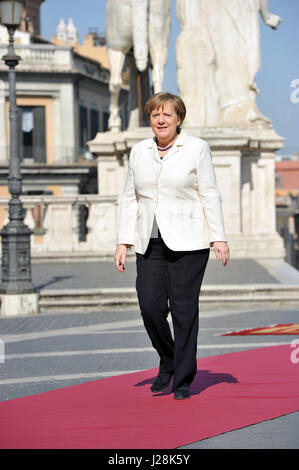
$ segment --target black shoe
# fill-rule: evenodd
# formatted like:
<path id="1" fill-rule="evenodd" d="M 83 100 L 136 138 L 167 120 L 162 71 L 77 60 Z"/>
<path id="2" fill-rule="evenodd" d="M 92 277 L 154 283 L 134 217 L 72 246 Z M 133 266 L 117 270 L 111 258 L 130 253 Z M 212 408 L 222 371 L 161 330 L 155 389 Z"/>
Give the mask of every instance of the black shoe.
<path id="1" fill-rule="evenodd" d="M 152 386 L 151 387 L 151 391 L 154 393 L 158 393 L 163 391 L 167 389 L 170 383 L 172 376 L 172 374 L 167 374 L 159 373 Z"/>
<path id="2" fill-rule="evenodd" d="M 190 398 L 190 395 L 189 388 L 188 384 L 183 384 L 183 386 L 178 387 L 174 392 L 174 399 L 185 399 Z"/>

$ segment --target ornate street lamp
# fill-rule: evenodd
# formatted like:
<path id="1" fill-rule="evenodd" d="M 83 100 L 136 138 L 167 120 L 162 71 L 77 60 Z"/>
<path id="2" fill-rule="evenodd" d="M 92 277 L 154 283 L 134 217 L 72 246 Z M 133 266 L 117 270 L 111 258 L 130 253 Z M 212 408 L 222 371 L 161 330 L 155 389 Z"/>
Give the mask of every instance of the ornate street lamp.
<path id="1" fill-rule="evenodd" d="M 18 139 L 18 129 L 17 122 L 18 116 L 16 102 L 16 75 L 15 68 L 21 59 L 15 54 L 14 45 L 14 34 L 21 21 L 21 17 L 25 2 L 24 0 L 0 0 L 0 13 L 1 23 L 7 27 L 9 39 L 8 53 L 2 58 L 9 69 L 9 102 L 10 106 L 9 110 L 10 126 L 10 150 L 9 173 L 8 181 L 11 198 L 9 202 L 9 221 L 5 227 L 1 230 L 0 234 L 2 238 L 2 281 L 0 285 L 0 294 L 27 294 L 35 292 L 31 279 L 31 270 L 30 237 L 32 232 L 24 223 L 24 211 L 20 196 L 22 192 L 22 185 L 19 154 Z"/>

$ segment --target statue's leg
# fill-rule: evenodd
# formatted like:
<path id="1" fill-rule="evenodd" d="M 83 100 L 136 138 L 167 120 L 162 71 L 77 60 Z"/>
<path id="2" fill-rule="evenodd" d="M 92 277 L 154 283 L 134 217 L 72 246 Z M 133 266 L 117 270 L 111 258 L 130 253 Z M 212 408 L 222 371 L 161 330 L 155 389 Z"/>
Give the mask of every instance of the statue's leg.
<path id="1" fill-rule="evenodd" d="M 171 0 L 150 0 L 149 7 L 149 50 L 153 68 L 152 75 L 153 84 L 155 93 L 161 92 L 163 88 L 164 68 L 166 64 L 168 55 L 169 42 L 171 27 Z"/>
<path id="2" fill-rule="evenodd" d="M 110 75 L 109 90 L 111 94 L 110 101 L 110 109 L 109 107 L 110 114 L 108 123 L 108 127 L 110 131 L 116 131 L 116 132 L 121 130 L 121 120 L 119 114 L 119 96 L 122 84 L 122 72 L 125 58 L 125 54 L 123 52 L 114 50 L 109 48 L 108 51 L 108 56 L 110 68 Z"/>
<path id="3" fill-rule="evenodd" d="M 153 62 L 152 77 L 154 90 L 154 94 L 162 91 L 163 89 L 164 69 L 164 64 L 158 61 L 154 63 Z"/>
<path id="4" fill-rule="evenodd" d="M 215 127 L 219 125 L 219 91 L 216 86 L 215 79 L 215 57 L 213 48 L 205 29 L 202 25 L 195 29 L 183 28 L 177 39 L 176 45 L 177 63 L 177 75 L 179 95 L 185 103 L 187 108 L 187 114 L 184 123 L 184 127 Z"/>

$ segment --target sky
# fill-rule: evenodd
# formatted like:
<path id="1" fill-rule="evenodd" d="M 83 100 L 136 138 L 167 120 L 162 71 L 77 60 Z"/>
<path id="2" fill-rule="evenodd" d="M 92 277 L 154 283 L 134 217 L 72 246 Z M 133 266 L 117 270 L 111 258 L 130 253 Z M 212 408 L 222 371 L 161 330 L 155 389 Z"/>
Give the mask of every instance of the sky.
<path id="1" fill-rule="evenodd" d="M 268 0 L 270 11 L 280 16 L 283 20 L 278 29 L 273 30 L 260 21 L 261 39 L 261 55 L 262 61 L 260 70 L 257 75 L 256 79 L 260 93 L 257 99 L 258 106 L 261 112 L 271 120 L 274 128 L 279 135 L 285 138 L 284 148 L 278 153 L 289 154 L 293 152 L 299 153 L 299 29 L 298 25 L 299 17 L 299 0 Z M 69 18 L 73 18 L 74 23 L 78 30 L 82 42 L 84 35 L 88 33 L 88 28 L 97 28 L 101 34 L 105 32 L 105 10 L 106 0 L 46 0 L 41 9 L 41 22 L 42 34 L 44 38 L 50 40 L 51 36 L 56 34 L 57 25 L 62 17 L 67 22 Z M 165 69 L 164 90 L 173 93 L 178 93 L 176 75 L 176 55 L 175 50 L 176 38 L 180 31 L 180 26 L 175 14 L 175 0 L 172 0 L 172 25 L 168 61 Z"/>

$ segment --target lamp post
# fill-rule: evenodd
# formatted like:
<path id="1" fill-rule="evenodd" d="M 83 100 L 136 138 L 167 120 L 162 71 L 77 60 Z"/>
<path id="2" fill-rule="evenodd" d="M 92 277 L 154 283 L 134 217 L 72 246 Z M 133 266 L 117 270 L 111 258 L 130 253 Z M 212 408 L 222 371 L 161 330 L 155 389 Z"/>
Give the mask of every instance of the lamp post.
<path id="1" fill-rule="evenodd" d="M 31 270 L 30 237 L 32 232 L 24 223 L 24 211 L 20 196 L 22 192 L 22 183 L 20 167 L 18 140 L 18 129 L 17 122 L 18 116 L 16 102 L 16 75 L 15 68 L 21 59 L 15 54 L 14 45 L 14 34 L 21 21 L 21 16 L 25 2 L 24 0 L 0 0 L 0 11 L 1 23 L 7 27 L 9 39 L 8 53 L 2 59 L 9 68 L 9 95 L 10 143 L 10 155 L 8 185 L 11 198 L 9 202 L 9 221 L 1 231 L 0 234 L 2 238 L 2 281 L 0 285 L 0 293 L 17 296 L 14 294 L 30 294 L 35 292 L 31 279 Z M 12 312 L 12 314 L 21 314 L 26 312 L 21 310 L 20 312 Z M 3 294 L 2 296 L 2 310 L 3 308 Z M 24 298 L 21 302 L 24 306 Z"/>

